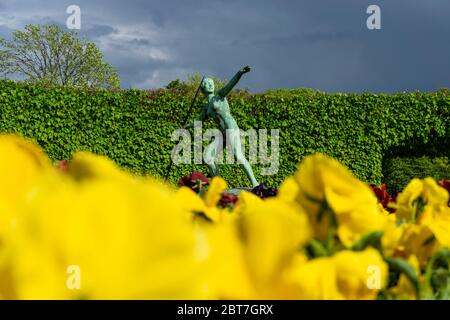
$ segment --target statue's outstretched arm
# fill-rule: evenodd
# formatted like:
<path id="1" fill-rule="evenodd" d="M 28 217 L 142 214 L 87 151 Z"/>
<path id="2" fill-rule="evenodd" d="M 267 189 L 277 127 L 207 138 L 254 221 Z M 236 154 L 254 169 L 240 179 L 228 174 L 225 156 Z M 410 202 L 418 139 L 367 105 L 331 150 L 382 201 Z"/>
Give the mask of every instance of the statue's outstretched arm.
<path id="1" fill-rule="evenodd" d="M 249 66 L 245 66 L 244 68 L 240 69 L 230 81 L 222 88 L 217 92 L 218 95 L 224 97 L 231 91 L 238 82 L 243 74 L 244 74 L 250 71 L 251 70 Z"/>

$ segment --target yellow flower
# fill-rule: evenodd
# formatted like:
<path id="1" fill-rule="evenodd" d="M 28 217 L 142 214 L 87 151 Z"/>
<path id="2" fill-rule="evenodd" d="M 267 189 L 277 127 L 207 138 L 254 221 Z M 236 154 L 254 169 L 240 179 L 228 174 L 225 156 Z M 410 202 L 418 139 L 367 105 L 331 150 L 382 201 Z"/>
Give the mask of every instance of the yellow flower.
<path id="1" fill-rule="evenodd" d="M 234 207 L 233 212 L 236 215 L 240 215 L 250 211 L 254 211 L 255 209 L 260 207 L 264 205 L 264 200 L 261 199 L 261 198 L 254 194 L 249 192 L 244 192 L 240 193 L 238 202 L 236 206 Z"/>
<path id="2" fill-rule="evenodd" d="M 50 162 L 38 146 L 32 142 L 22 137 L 6 134 L 8 135 L 0 135 L 0 287 L 4 288 L 7 293 L 13 292 L 13 285 L 10 275 L 10 270 L 6 264 L 9 245 L 9 236 L 23 202 L 33 193 L 36 184 L 45 174 L 49 174 L 53 169 Z M 9 298 L 8 294 L 0 292 L 0 298 Z"/>
<path id="3" fill-rule="evenodd" d="M 412 254 L 416 255 L 421 265 L 424 265 L 434 252 L 442 246 L 450 246 L 450 209 L 448 206 L 449 195 L 447 191 L 438 185 L 434 179 L 427 178 L 422 180 L 416 179 L 412 180 L 398 198 L 398 204 L 396 214 L 399 218 L 407 221 L 416 225 L 407 224 L 404 228 L 404 233 L 402 243 L 405 253 L 407 257 Z"/>
<path id="4" fill-rule="evenodd" d="M 333 259 L 336 269 L 338 289 L 346 299 L 375 299 L 380 289 L 385 287 L 387 283 L 388 267 L 377 250 L 369 248 L 361 252 L 343 251 L 336 254 Z"/>
<path id="5" fill-rule="evenodd" d="M 277 197 L 282 200 L 289 203 L 295 202 L 297 195 L 299 192 L 299 188 L 297 183 L 294 177 L 287 177 L 282 183 L 279 188 Z"/>
<path id="6" fill-rule="evenodd" d="M 424 225 L 409 224 L 407 223 L 400 226 L 402 230 L 402 235 L 399 242 L 396 255 L 403 257 L 408 260 L 411 255 L 415 255 L 422 267 L 427 263 L 429 259 L 441 246 L 428 226 Z"/>
<path id="7" fill-rule="evenodd" d="M 212 180 L 210 185 L 205 195 L 205 197 L 204 201 L 206 206 L 211 207 L 215 207 L 219 201 L 221 197 L 223 192 L 225 191 L 227 187 L 227 183 L 222 178 L 218 177 L 214 177 Z"/>
<path id="8" fill-rule="evenodd" d="M 397 299 L 409 300 L 413 300 L 417 299 L 416 292 L 410 280 L 402 273 L 400 276 L 396 286 L 390 290 L 394 293 Z M 420 265 L 418 260 L 415 255 L 410 255 L 408 259 L 408 263 L 416 270 L 417 274 L 421 275 L 420 274 Z M 419 277 L 419 279 L 423 280 L 423 277 Z"/>
<path id="9" fill-rule="evenodd" d="M 0 298 L 41 299 L 202 299 L 206 298 L 241 299 L 374 299 L 387 282 L 388 267 L 377 250 L 369 247 L 363 251 L 339 251 L 333 255 L 309 260 L 305 247 L 313 237 L 322 241 L 335 234 L 344 246 L 348 247 L 365 235 L 374 231 L 383 231 L 382 244 L 384 255 L 404 257 L 419 271 L 439 248 L 450 245 L 450 209 L 447 205 L 450 195 L 432 179 L 413 180 L 399 197 L 396 215 L 390 215 L 378 203 L 371 189 L 356 178 L 339 162 L 321 154 L 306 157 L 293 177 L 286 179 L 281 186 L 277 197 L 263 200 L 251 193 L 243 192 L 232 211 L 216 207 L 228 184 L 221 178 L 215 176 L 203 198 L 184 186 L 176 191 L 161 181 L 132 175 L 122 170 L 112 160 L 85 152 L 76 153 L 66 174 L 52 168 L 49 160 L 36 145 L 16 136 L 2 135 L 0 139 Z M 401 275 L 397 286 L 391 291 L 401 298 L 410 298 L 414 291 L 405 277 Z M 207 220 L 220 223 L 195 223 L 202 213 Z M 343 248 L 339 243 L 335 250 Z"/>
<path id="10" fill-rule="evenodd" d="M 37 187 L 33 195 L 26 204 L 11 235 L 11 245 L 9 267 L 16 298 L 31 298 L 144 299 L 180 299 L 205 298 L 207 288 L 203 275 L 208 253 L 206 240 L 183 214 L 184 210 L 168 189 L 162 190 L 160 185 L 132 179 L 114 179 L 101 168 L 97 171 L 92 167 L 94 179 L 80 183 L 69 176 L 59 177 L 53 181 L 49 180 Z M 79 276 L 80 289 L 71 287 L 73 278 Z M 72 265 L 80 274 L 68 273 Z"/>
<path id="11" fill-rule="evenodd" d="M 184 208 L 189 214 L 191 217 L 193 212 L 203 212 L 209 209 L 207 207 L 204 202 L 204 201 L 201 197 L 188 187 L 182 186 L 176 192 L 175 201 L 183 205 Z"/>
<path id="12" fill-rule="evenodd" d="M 34 185 L 40 177 L 52 169 L 50 161 L 48 159 L 38 146 L 24 138 L 12 135 L 0 135 L 0 247 L 2 244 L 2 238 L 9 227 L 12 220 L 21 204 L 32 191 Z"/>
<path id="13" fill-rule="evenodd" d="M 311 231 L 306 215 L 294 209 L 286 203 L 275 198 L 271 198 L 264 201 L 252 194 L 244 192 L 240 194 L 239 204 L 233 213 L 237 219 L 218 226 L 209 226 L 208 231 L 210 235 L 212 250 L 214 257 L 213 262 L 216 266 L 211 268 L 218 271 L 212 274 L 217 279 L 210 282 L 221 287 L 214 289 L 218 296 L 233 299 L 245 297 L 246 298 L 277 299 L 284 298 L 287 294 L 286 287 L 282 280 L 282 275 L 284 271 L 290 264 L 301 248 L 310 238 Z"/>
<path id="14" fill-rule="evenodd" d="M 375 249 L 369 248 L 362 252 L 342 251 L 331 257 L 317 258 L 305 263 L 301 262 L 297 264 L 293 264 L 291 269 L 286 274 L 286 281 L 291 284 L 291 293 L 298 299 L 375 299 L 379 290 L 386 285 L 388 269 L 387 265 L 383 260 L 379 253 Z"/>
<path id="15" fill-rule="evenodd" d="M 386 222 L 382 230 L 383 232 L 383 236 L 381 241 L 383 249 L 383 254 L 386 256 L 392 256 L 395 254 L 399 244 L 399 242 L 402 236 L 403 230 L 397 226 L 397 222 L 395 214 L 391 214 L 384 217 Z"/>
<path id="16" fill-rule="evenodd" d="M 228 209 L 222 208 L 218 208 L 217 205 L 221 197 L 227 186 L 225 181 L 219 177 L 214 177 L 203 199 L 200 196 L 190 189 L 186 187 L 181 187 L 176 194 L 176 200 L 184 207 L 187 212 L 192 213 L 201 212 L 209 219 L 214 222 L 220 222 L 228 218 L 232 218 L 233 216 Z"/>
<path id="17" fill-rule="evenodd" d="M 332 259 L 328 257 L 314 259 L 305 263 L 302 259 L 293 263 L 291 268 L 284 273 L 284 280 L 289 286 L 289 295 L 285 298 L 290 299 L 323 300 L 341 300 L 345 298 L 339 291 L 337 280 L 337 271 Z"/>
<path id="18" fill-rule="evenodd" d="M 220 224 L 211 224 L 203 225 L 203 229 L 208 240 L 209 252 L 208 266 L 204 275 L 207 279 L 209 295 L 215 299 L 253 299 L 258 296 L 251 279 L 249 270 L 246 261 L 246 253 L 239 234 L 239 229 L 234 221 L 227 220 Z"/>
<path id="19" fill-rule="evenodd" d="M 404 219 L 409 222 L 419 223 L 423 216 L 422 214 L 424 209 L 428 207 L 447 205 L 449 197 L 448 192 L 437 184 L 435 180 L 431 178 L 426 178 L 422 180 L 418 179 L 413 179 L 407 186 L 402 193 L 400 193 L 398 197 L 396 214 L 399 219 Z"/>
<path id="20" fill-rule="evenodd" d="M 89 182 L 96 179 L 103 179 L 125 181 L 129 181 L 135 178 L 119 169 L 117 165 L 109 159 L 105 157 L 98 156 L 88 152 L 78 152 L 73 155 L 69 168 L 68 173 L 76 180 L 80 182 Z"/>
<path id="21" fill-rule="evenodd" d="M 383 229 L 386 223 L 386 218 L 379 209 L 376 197 L 367 185 L 357 179 L 343 166 L 337 161 L 321 154 L 306 157 L 300 165 L 295 177 L 299 190 L 297 196 L 298 203 L 305 209 L 314 228 L 316 239 L 325 240 L 333 225 L 333 216 L 337 223 L 337 234 L 344 245 L 349 246 L 362 236 L 370 232 Z"/>
<path id="22" fill-rule="evenodd" d="M 385 230 L 388 226 L 390 222 L 388 217 L 381 214 L 377 211 L 373 212 L 368 211 L 367 215 L 364 215 L 364 212 L 356 211 L 356 210 L 351 212 L 339 214 L 337 216 L 338 223 L 338 227 L 337 232 L 340 240 L 345 246 L 349 246 L 363 236 L 371 232 L 379 230 L 381 231 Z"/>
<path id="23" fill-rule="evenodd" d="M 422 221 L 422 224 L 428 226 L 435 236 L 440 244 L 450 247 L 450 208 L 446 205 L 436 205 L 438 206 L 429 207 L 424 210 Z"/>
<path id="24" fill-rule="evenodd" d="M 270 284 L 276 283 L 280 275 L 280 271 L 287 267 L 295 253 L 311 238 L 310 226 L 307 217 L 303 212 L 299 212 L 278 199 L 270 198 L 255 205 L 246 205 L 245 211 L 242 213 L 242 217 L 238 222 L 246 249 L 246 257 L 248 265 L 251 271 L 251 275 L 257 285 L 260 285 L 260 290 L 270 288 Z"/>
<path id="25" fill-rule="evenodd" d="M 419 198 L 422 193 L 423 189 L 423 184 L 422 180 L 418 179 L 412 179 L 409 183 L 405 189 L 398 195 L 397 200 L 397 209 L 395 213 L 399 219 L 404 219 L 408 221 L 411 221 L 413 209 L 414 202 Z"/>

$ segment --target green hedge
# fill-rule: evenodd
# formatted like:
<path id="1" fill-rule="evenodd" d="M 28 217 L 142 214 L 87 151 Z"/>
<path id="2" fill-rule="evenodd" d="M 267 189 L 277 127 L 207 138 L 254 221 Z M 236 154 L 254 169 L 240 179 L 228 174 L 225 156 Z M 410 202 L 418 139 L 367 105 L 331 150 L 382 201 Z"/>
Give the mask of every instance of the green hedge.
<path id="1" fill-rule="evenodd" d="M 418 178 L 422 179 L 426 177 L 432 177 L 437 180 L 442 179 L 450 179 L 450 165 L 449 158 L 444 156 L 437 157 L 420 156 L 422 157 L 395 157 L 387 160 L 384 171 L 384 180 L 390 191 L 393 190 L 399 191 L 405 188 L 408 183 L 414 178 Z"/>
<path id="2" fill-rule="evenodd" d="M 271 91 L 261 94 L 235 93 L 230 95 L 229 100 L 232 113 L 242 129 L 280 129 L 280 165 L 278 175 L 261 177 L 259 164 L 253 166 L 258 179 L 268 185 L 276 186 L 287 176 L 294 172 L 297 164 L 304 156 L 316 152 L 326 153 L 342 161 L 359 177 L 365 181 L 379 183 L 383 178 L 383 159 L 394 157 L 397 149 L 418 145 L 432 146 L 438 151 L 447 152 L 443 146 L 434 142 L 450 138 L 450 97 L 446 92 L 385 95 L 381 94 L 328 94 L 304 89 Z M 75 150 L 87 150 L 110 157 L 120 165 L 135 172 L 163 176 L 174 144 L 170 139 L 171 132 L 180 126 L 192 98 L 192 93 L 163 90 L 153 91 L 132 90 L 87 92 L 56 88 L 46 89 L 9 81 L 0 81 L 0 132 L 16 132 L 35 139 L 46 151 L 52 159 L 68 159 Z M 237 165 L 221 167 L 222 173 L 232 186 L 249 185 L 243 172 Z M 170 179 L 174 183 L 181 176 L 195 170 L 208 171 L 202 165 L 182 165 L 172 167 Z M 205 100 L 197 100 L 191 120 L 195 118 Z"/>

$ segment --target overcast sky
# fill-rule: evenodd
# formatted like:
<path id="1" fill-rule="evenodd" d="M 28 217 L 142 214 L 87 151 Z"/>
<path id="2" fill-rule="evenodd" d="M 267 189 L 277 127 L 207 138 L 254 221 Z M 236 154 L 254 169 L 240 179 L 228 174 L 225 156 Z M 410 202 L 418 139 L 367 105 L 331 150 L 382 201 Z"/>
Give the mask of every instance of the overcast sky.
<path id="1" fill-rule="evenodd" d="M 332 92 L 368 92 L 433 91 L 441 87 L 450 87 L 450 0 L 270 0 L 177 0 L 154 1 L 150 0 L 8 0 L 0 0 L 0 37 L 10 38 L 12 31 L 29 23 L 36 24 L 56 23 L 64 25 L 68 16 L 66 10 L 69 5 L 78 5 L 81 9 L 81 33 L 99 45 L 107 60 L 119 71 L 123 87 L 149 88 L 162 87 L 175 78 L 183 79 L 194 72 L 228 79 L 241 67 L 248 64 L 254 69 L 242 79 L 239 86 L 257 92 L 269 89 L 305 87 Z M 375 4 L 381 7 L 381 30 L 369 30 L 366 26 L 367 6 Z"/>

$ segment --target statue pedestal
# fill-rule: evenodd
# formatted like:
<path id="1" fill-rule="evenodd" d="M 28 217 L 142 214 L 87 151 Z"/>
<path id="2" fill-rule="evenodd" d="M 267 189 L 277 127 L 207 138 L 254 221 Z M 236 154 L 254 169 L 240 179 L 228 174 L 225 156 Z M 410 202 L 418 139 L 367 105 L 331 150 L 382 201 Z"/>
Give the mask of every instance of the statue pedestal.
<path id="1" fill-rule="evenodd" d="M 253 188 L 239 187 L 237 188 L 236 188 L 225 190 L 226 193 L 231 194 L 237 196 L 238 196 L 241 192 L 246 191 L 250 192 L 252 189 Z"/>

